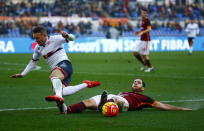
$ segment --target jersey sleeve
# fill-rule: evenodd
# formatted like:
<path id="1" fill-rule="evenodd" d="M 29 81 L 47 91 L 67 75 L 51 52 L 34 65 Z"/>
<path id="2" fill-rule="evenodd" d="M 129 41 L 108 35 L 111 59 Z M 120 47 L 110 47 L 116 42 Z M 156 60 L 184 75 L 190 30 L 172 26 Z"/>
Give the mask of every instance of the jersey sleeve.
<path id="1" fill-rule="evenodd" d="M 30 61 L 24 70 L 21 74 L 21 75 L 25 76 L 26 75 L 37 65 L 38 61 L 36 61 L 30 60 Z"/>
<path id="2" fill-rule="evenodd" d="M 154 107 L 156 103 L 157 102 L 153 99 L 147 96 L 145 96 L 144 100 L 145 99 L 143 104 L 145 105 L 143 106 L 150 107 Z"/>
<path id="3" fill-rule="evenodd" d="M 22 75 L 24 76 L 28 74 L 37 64 L 41 55 L 39 51 L 40 49 L 39 45 L 38 47 L 37 45 L 36 47 L 33 54 L 32 58 L 26 67 L 21 74 Z"/>
<path id="4" fill-rule="evenodd" d="M 63 35 L 56 35 L 52 37 L 54 38 L 54 40 L 58 42 L 60 44 L 66 43 L 67 42 L 65 38 L 63 37 L 61 36 Z"/>
<path id="5" fill-rule="evenodd" d="M 146 97 L 145 99 L 147 100 L 145 100 L 147 105 L 150 105 L 148 106 L 153 107 L 155 100 L 147 96 Z"/>
<path id="6" fill-rule="evenodd" d="M 146 24 L 146 26 L 151 26 L 151 23 L 149 19 L 147 19 Z"/>
<path id="7" fill-rule="evenodd" d="M 189 25 L 187 25 L 185 31 L 188 32 L 189 32 Z"/>
<path id="8" fill-rule="evenodd" d="M 38 44 L 34 50 L 34 52 L 32 58 L 33 61 L 38 61 L 41 56 L 40 50 L 40 46 Z"/>

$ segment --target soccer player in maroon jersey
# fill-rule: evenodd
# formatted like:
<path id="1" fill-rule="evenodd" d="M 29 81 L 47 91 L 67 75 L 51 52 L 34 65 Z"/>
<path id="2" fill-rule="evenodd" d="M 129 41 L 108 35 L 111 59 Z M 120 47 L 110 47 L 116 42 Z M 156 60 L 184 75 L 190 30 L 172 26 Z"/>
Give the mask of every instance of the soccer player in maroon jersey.
<path id="1" fill-rule="evenodd" d="M 104 91 L 102 94 L 103 95 L 97 95 L 83 101 L 76 104 L 74 104 L 68 107 L 66 107 L 65 103 L 61 108 L 61 113 L 65 112 L 66 109 L 67 113 L 79 113 L 87 109 L 100 110 L 103 105 L 107 102 L 114 102 L 119 105 L 120 111 L 131 111 L 140 110 L 144 108 L 150 107 L 151 108 L 155 108 L 163 110 L 193 110 L 189 108 L 178 107 L 171 105 L 162 103 L 151 98 L 145 95 L 141 94 L 145 89 L 145 84 L 143 80 L 139 79 L 135 79 L 133 83 L 131 89 L 133 90 L 130 92 L 122 92 L 117 95 L 111 94 L 106 94 L 108 93 Z"/>
<path id="2" fill-rule="evenodd" d="M 150 72 L 154 70 L 154 69 L 150 61 L 149 54 L 149 46 L 151 38 L 150 37 L 151 25 L 150 20 L 149 20 L 147 15 L 147 11 L 146 9 L 142 9 L 141 12 L 142 21 L 141 25 L 142 29 L 134 34 L 136 34 L 136 35 L 140 37 L 140 42 L 139 42 L 137 47 L 136 47 L 134 52 L 133 53 L 137 60 L 143 65 L 140 70 L 146 72 Z M 144 68 L 148 67 L 147 68 L 147 69 Z"/>

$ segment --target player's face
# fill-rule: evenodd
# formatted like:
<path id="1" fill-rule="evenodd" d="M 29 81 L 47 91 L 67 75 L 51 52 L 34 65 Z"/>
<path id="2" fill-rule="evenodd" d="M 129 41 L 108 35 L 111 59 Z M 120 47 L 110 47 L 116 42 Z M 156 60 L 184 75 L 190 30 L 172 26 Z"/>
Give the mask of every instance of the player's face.
<path id="1" fill-rule="evenodd" d="M 134 80 L 134 81 L 132 85 L 132 91 L 135 92 L 140 92 L 144 91 L 144 89 L 142 81 L 143 80 L 138 79 Z"/>
<path id="2" fill-rule="evenodd" d="M 195 21 L 194 20 L 190 20 L 190 23 L 195 23 Z"/>
<path id="3" fill-rule="evenodd" d="M 40 33 L 35 33 L 34 32 L 33 37 L 39 45 L 44 45 L 47 39 L 47 35 L 45 33 L 41 33 L 39 32 Z"/>
<path id="4" fill-rule="evenodd" d="M 141 11 L 141 14 L 142 18 L 146 18 L 147 16 L 147 12 L 145 11 Z"/>

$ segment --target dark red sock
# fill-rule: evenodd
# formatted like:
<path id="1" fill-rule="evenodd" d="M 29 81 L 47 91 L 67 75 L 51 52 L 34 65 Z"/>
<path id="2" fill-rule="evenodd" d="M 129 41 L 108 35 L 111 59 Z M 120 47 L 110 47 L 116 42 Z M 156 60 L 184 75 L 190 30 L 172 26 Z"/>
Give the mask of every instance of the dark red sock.
<path id="1" fill-rule="evenodd" d="M 146 64 L 142 59 L 141 54 L 140 56 L 139 54 L 135 56 L 138 61 L 145 66 Z"/>
<path id="2" fill-rule="evenodd" d="M 81 103 L 74 104 L 68 107 L 67 110 L 68 113 L 79 113 L 85 110 L 86 108 L 83 102 L 79 102 Z"/>
<path id="3" fill-rule="evenodd" d="M 152 67 L 150 60 L 145 60 L 145 62 L 149 68 Z"/>

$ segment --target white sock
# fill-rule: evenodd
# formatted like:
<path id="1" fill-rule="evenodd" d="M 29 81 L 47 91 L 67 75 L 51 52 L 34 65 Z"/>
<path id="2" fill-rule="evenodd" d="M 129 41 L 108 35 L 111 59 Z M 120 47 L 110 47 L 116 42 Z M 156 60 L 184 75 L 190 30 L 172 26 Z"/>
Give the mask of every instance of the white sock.
<path id="1" fill-rule="evenodd" d="M 62 95 L 64 96 L 69 95 L 71 95 L 87 87 L 87 84 L 85 83 L 83 83 L 78 85 L 72 86 L 68 86 L 64 88 L 63 89 Z"/>
<path id="2" fill-rule="evenodd" d="M 190 48 L 189 46 L 189 52 L 192 53 L 193 49 L 192 45 Z"/>
<path id="3" fill-rule="evenodd" d="M 57 95 L 55 96 L 62 97 L 62 83 L 60 79 L 56 77 L 52 77 L 54 78 L 51 78 L 51 80 L 55 94 Z"/>

